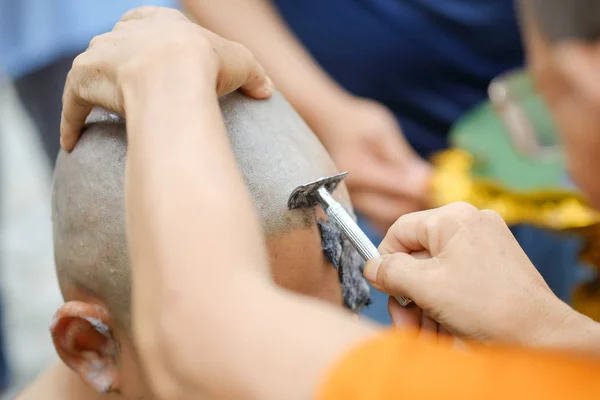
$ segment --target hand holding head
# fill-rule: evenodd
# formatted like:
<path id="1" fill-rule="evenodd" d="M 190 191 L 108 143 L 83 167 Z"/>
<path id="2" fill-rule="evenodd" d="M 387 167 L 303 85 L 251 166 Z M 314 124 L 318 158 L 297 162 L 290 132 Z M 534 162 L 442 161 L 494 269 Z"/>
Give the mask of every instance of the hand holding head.
<path id="1" fill-rule="evenodd" d="M 92 107 L 96 105 L 125 116 L 127 99 L 137 84 L 151 80 L 170 80 L 175 84 L 188 84 L 192 96 L 199 90 L 216 90 L 216 94 L 220 96 L 240 89 L 253 98 L 269 98 L 273 92 L 273 85 L 250 51 L 241 45 L 222 38 L 189 21 L 184 15 L 173 9 L 154 7 L 142 7 L 130 11 L 119 21 L 111 32 L 96 37 L 91 41 L 87 50 L 76 58 L 67 79 L 63 96 L 63 109 L 61 125 L 61 145 L 70 152 L 78 139 L 81 130 Z"/>

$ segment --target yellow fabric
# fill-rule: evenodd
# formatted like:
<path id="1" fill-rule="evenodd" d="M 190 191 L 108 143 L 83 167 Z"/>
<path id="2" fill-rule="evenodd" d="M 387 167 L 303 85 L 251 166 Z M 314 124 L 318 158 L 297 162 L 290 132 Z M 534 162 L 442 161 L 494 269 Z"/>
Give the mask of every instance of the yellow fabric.
<path id="1" fill-rule="evenodd" d="M 592 209 L 581 195 L 575 192 L 558 188 L 554 189 L 540 188 L 524 193 L 517 192 L 488 179 L 479 178 L 472 176 L 472 170 L 475 160 L 473 156 L 463 150 L 455 149 L 449 149 L 436 155 L 433 159 L 434 170 L 432 179 L 430 183 L 431 187 L 430 199 L 433 206 L 438 207 L 454 202 L 461 201 L 469 202 L 480 209 L 491 209 L 499 213 L 509 225 L 522 224 L 529 224 L 543 228 L 555 230 L 566 230 L 594 226 L 600 222 L 600 215 Z"/>
<path id="2" fill-rule="evenodd" d="M 600 361 L 582 358 L 564 354 L 504 347 L 471 347 L 467 349 L 457 349 L 448 342 L 439 343 L 434 337 L 416 337 L 414 333 L 394 331 L 371 340 L 352 350 L 342 358 L 326 377 L 317 399 L 322 400 L 436 399 L 542 399 L 546 400 L 563 399 L 600 399 Z"/>

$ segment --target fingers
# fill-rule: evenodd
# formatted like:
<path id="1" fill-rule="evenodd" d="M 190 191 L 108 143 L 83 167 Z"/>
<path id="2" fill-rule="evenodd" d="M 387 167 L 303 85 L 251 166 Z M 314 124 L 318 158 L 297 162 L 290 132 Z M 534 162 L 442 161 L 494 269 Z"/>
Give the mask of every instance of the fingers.
<path id="1" fill-rule="evenodd" d="M 424 250 L 425 251 L 420 251 L 410 252 L 410 257 L 411 257 L 415 260 L 426 260 L 431 258 L 431 256 L 429 252 Z M 379 285 L 375 282 L 371 282 L 371 285 L 377 290 L 381 292 L 385 292 L 385 290 Z"/>
<path id="2" fill-rule="evenodd" d="M 275 91 L 275 86 L 270 78 L 266 76 L 264 71 L 261 65 L 257 61 L 256 65 L 257 71 L 260 70 L 260 72 L 254 72 L 249 75 L 254 77 L 241 86 L 241 91 L 250 97 L 257 99 L 267 99 L 271 97 Z"/>
<path id="3" fill-rule="evenodd" d="M 68 74 L 63 95 L 63 106 L 61 116 L 61 124 L 60 133 L 61 146 L 67 151 L 71 151 L 75 145 L 93 105 L 98 105 L 124 116 L 123 101 L 122 96 L 116 86 L 107 80 L 106 75 L 98 66 L 102 64 L 92 55 L 86 52 L 76 58 L 71 69 Z"/>
<path id="4" fill-rule="evenodd" d="M 220 65 L 217 81 L 217 95 L 222 96 L 239 89 L 249 96 L 254 98 L 261 99 L 269 98 L 274 92 L 274 86 L 271 80 L 267 77 L 263 67 L 246 47 L 238 43 L 232 42 L 222 38 L 208 31 L 204 31 L 213 44 L 214 51 L 218 54 Z"/>
<path id="5" fill-rule="evenodd" d="M 427 230 L 426 222 L 435 215 L 436 210 L 426 210 L 400 216 L 390 228 L 379 246 L 380 254 L 407 253 L 414 251 L 419 251 L 428 250 L 429 246 L 429 233 Z"/>
<path id="6" fill-rule="evenodd" d="M 219 59 L 219 70 L 217 80 L 217 96 L 223 96 L 240 88 L 248 96 L 259 99 L 269 98 L 275 90 L 272 82 L 267 76 L 262 66 L 248 49 L 241 44 L 227 40 L 205 29 L 200 28 L 205 36 L 210 42 Z M 166 8 L 146 6 L 138 8 L 130 11 L 124 15 L 120 22 L 152 18 L 171 19 L 187 19 L 181 12 Z"/>
<path id="7" fill-rule="evenodd" d="M 421 320 L 421 310 L 417 307 L 409 307 L 405 308 L 400 305 L 392 296 L 388 300 L 388 309 L 392 322 L 393 326 L 398 327 L 402 327 L 419 328 Z"/>
<path id="8" fill-rule="evenodd" d="M 193 45 L 208 45 L 206 62 L 212 62 L 212 78 L 217 75 L 216 89 L 220 96 L 241 88 L 248 95 L 257 98 L 269 98 L 274 90 L 273 84 L 267 77 L 263 68 L 244 46 L 227 40 L 190 22 L 179 11 L 156 7 L 142 7 L 130 11 L 121 19 L 112 32 L 95 38 L 90 44 L 88 50 L 76 58 L 67 80 L 63 96 L 63 109 L 61 119 L 61 146 L 68 151 L 72 150 L 80 135 L 80 132 L 93 105 L 98 105 L 124 116 L 121 73 L 127 72 L 124 68 L 125 61 L 136 55 L 144 65 L 155 58 L 145 56 L 152 52 L 162 33 L 156 25 L 161 25 L 173 34 L 162 43 L 165 47 L 175 40 L 185 40 L 193 35 L 194 39 L 202 38 L 201 42 L 189 39 Z M 195 47 L 185 48 L 192 53 Z M 132 51 L 140 52 L 133 55 Z M 138 65 L 134 62 L 130 65 Z"/>
<path id="9" fill-rule="evenodd" d="M 84 125 L 86 119 L 92 109 L 92 105 L 80 97 L 78 89 L 78 84 L 73 76 L 77 73 L 72 70 L 68 74 L 63 95 L 63 106 L 61 116 L 60 137 L 61 145 L 67 152 L 72 150 L 80 135 L 81 130 Z"/>
<path id="10" fill-rule="evenodd" d="M 134 20 L 144 19 L 149 18 L 160 15 L 161 17 L 174 18 L 182 18 L 187 19 L 180 11 L 170 8 L 165 7 L 149 6 L 143 6 L 131 10 L 125 13 L 119 22 L 124 22 Z"/>
<path id="11" fill-rule="evenodd" d="M 438 326 L 439 326 L 437 322 L 431 318 L 429 316 L 427 313 L 421 310 L 421 319 L 420 324 L 421 328 L 421 332 L 426 332 L 437 336 L 438 332 Z"/>
<path id="12" fill-rule="evenodd" d="M 459 229 L 465 225 L 478 223 L 484 214 L 468 203 L 459 202 L 438 208 L 404 215 L 397 220 L 388 231 L 380 246 L 380 252 L 387 254 L 399 252 L 428 250 L 434 258 L 445 248 L 446 244 Z"/>
<path id="13" fill-rule="evenodd" d="M 419 331 L 419 336 L 424 335 L 430 340 L 432 337 L 435 338 L 447 336 L 451 336 L 443 327 L 434 320 L 428 316 L 428 314 L 418 307 L 414 306 L 405 308 L 399 305 L 393 297 L 388 298 L 388 310 L 394 327 L 403 328 L 415 329 Z"/>
<path id="14" fill-rule="evenodd" d="M 369 260 L 365 266 L 364 273 L 365 278 L 375 287 L 379 290 L 391 296 L 407 296 L 419 303 L 419 299 L 422 297 L 419 288 L 426 288 L 430 279 L 429 270 L 436 265 L 436 259 L 418 259 L 408 254 L 400 253 L 383 256 L 377 259 Z"/>
<path id="15" fill-rule="evenodd" d="M 446 337 L 453 337 L 453 334 L 444 327 L 443 325 L 439 324 L 438 325 L 438 335 Z"/>

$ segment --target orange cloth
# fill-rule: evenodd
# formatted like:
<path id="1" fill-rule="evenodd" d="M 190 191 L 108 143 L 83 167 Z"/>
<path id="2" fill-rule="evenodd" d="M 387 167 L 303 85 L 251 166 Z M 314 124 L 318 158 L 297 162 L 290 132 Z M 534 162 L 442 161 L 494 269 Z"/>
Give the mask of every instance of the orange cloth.
<path id="1" fill-rule="evenodd" d="M 600 361 L 564 354 L 506 347 L 480 347 L 460 349 L 451 346 L 450 342 L 436 343 L 436 338 L 416 338 L 414 333 L 397 331 L 385 334 L 371 340 L 352 350 L 341 359 L 326 378 L 317 399 L 323 400 L 438 399 L 542 399 L 546 400 L 561 399 L 600 399 Z"/>

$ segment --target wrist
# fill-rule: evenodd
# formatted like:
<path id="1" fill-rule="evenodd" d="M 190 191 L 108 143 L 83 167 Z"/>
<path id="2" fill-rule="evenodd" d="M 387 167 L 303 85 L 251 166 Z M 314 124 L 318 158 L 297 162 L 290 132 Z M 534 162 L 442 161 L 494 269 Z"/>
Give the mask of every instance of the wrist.
<path id="1" fill-rule="evenodd" d="M 556 328 L 553 334 L 549 335 L 546 340 L 545 347 L 564 349 L 591 354 L 600 354 L 600 325 L 596 322 L 572 309 L 569 307 L 570 311 L 561 325 Z"/>
<path id="2" fill-rule="evenodd" d="M 123 67 L 119 77 L 119 83 L 122 90 L 124 106 L 127 115 L 131 116 L 131 114 L 142 106 L 147 107 L 149 103 L 165 103 L 170 105 L 171 110 L 183 101 L 188 101 L 202 93 L 210 91 L 210 96 L 216 96 L 216 83 L 218 68 L 218 61 L 210 43 L 200 40 L 195 42 L 191 41 L 183 41 L 177 44 L 163 45 L 146 53 L 145 57 L 140 57 L 135 61 Z"/>
<path id="3" fill-rule="evenodd" d="M 553 302 L 546 307 L 540 309 L 539 318 L 530 325 L 528 330 L 524 334 L 521 343 L 527 346 L 576 351 L 600 353 L 600 324 L 579 313 L 555 297 Z"/>

